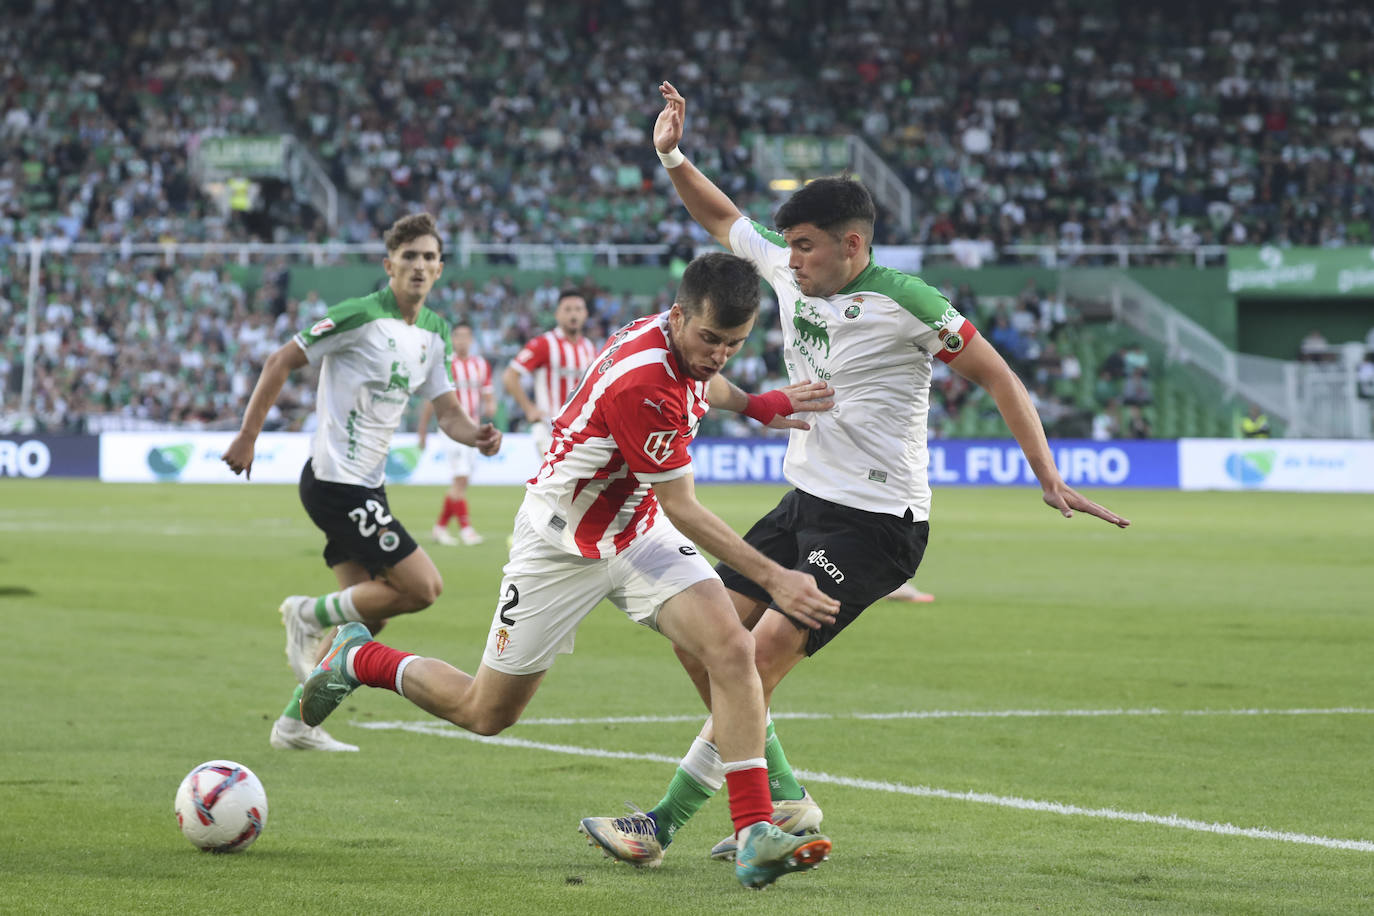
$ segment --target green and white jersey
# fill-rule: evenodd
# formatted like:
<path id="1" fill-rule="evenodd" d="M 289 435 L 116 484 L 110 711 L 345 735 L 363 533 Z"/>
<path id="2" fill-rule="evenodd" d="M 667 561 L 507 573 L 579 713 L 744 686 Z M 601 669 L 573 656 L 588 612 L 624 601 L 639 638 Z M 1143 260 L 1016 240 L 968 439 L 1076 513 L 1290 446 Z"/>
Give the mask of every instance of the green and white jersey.
<path id="1" fill-rule="evenodd" d="M 312 465 L 317 479 L 376 488 L 383 484 L 390 443 L 413 393 L 429 400 L 455 388 L 448 366 L 451 349 L 448 323 L 427 308 L 421 308 L 413 325 L 405 322 L 389 286 L 369 296 L 347 300 L 328 309 L 327 316 L 293 337 L 311 364 L 320 366 L 317 400 L 318 426 L 312 445 Z"/>
<path id="2" fill-rule="evenodd" d="M 932 355 L 948 363 L 977 332 L 940 292 L 914 276 L 872 263 L 846 287 L 828 298 L 803 296 L 789 267 L 789 251 L 782 236 L 743 217 L 731 227 L 730 240 L 733 252 L 753 263 L 779 299 L 786 367 L 792 383 L 823 379 L 835 388 L 835 407 L 828 412 L 805 415 L 810 431 L 792 430 L 783 467 L 785 478 L 797 488 L 832 503 L 901 516 L 910 510 L 916 520 L 928 520 L 931 496 L 927 474 L 927 425 Z"/>

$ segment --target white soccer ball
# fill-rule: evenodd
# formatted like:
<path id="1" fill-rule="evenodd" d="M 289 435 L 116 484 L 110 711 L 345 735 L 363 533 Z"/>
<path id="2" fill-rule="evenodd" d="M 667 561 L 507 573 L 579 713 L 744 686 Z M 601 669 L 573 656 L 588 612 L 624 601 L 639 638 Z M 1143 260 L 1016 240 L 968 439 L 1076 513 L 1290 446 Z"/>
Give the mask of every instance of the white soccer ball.
<path id="1" fill-rule="evenodd" d="M 242 851 L 253 843 L 265 828 L 268 812 L 267 798 L 262 784 L 253 772 L 241 764 L 226 760 L 212 760 L 194 767 L 181 783 L 175 796 L 174 809 L 180 830 L 192 844 L 205 851 L 223 853 Z"/>

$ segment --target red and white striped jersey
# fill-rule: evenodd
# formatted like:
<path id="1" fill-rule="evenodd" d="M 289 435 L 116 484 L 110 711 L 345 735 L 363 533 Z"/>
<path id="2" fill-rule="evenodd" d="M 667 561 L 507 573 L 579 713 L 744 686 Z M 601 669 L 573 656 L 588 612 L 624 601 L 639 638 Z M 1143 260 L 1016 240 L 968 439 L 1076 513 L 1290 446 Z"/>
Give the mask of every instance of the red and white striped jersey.
<path id="1" fill-rule="evenodd" d="M 493 394 L 492 374 L 488 361 L 480 355 L 470 355 L 466 357 L 460 357 L 455 354 L 451 360 L 450 371 L 460 403 L 472 418 L 481 422 L 482 399 Z"/>
<path id="2" fill-rule="evenodd" d="M 553 440 L 538 474 L 528 482 L 526 505 L 533 526 L 550 541 L 571 553 L 590 558 L 608 558 L 626 549 L 636 537 L 652 527 L 659 509 L 651 484 L 684 476 L 693 470 L 687 447 L 708 407 L 705 383 L 688 377 L 670 350 L 667 312 L 638 319 L 613 334 L 565 408 L 553 421 Z"/>
<path id="3" fill-rule="evenodd" d="M 560 329 L 556 328 L 530 339 L 511 362 L 522 374 L 534 374 L 534 402 L 548 418 L 557 413 L 576 389 L 586 368 L 596 355 L 596 347 L 584 336 L 575 342 L 568 339 Z"/>

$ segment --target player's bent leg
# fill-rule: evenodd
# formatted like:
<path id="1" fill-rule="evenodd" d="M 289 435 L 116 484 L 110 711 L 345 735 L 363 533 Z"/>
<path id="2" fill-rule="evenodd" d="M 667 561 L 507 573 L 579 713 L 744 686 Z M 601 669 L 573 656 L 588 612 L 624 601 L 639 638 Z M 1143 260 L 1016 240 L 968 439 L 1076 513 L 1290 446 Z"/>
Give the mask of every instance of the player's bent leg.
<path id="1" fill-rule="evenodd" d="M 482 664 L 475 675 L 469 675 L 439 659 L 419 658 L 405 669 L 402 686 L 403 695 L 422 709 L 476 734 L 495 735 L 516 722 L 534 695 L 546 672 L 518 675 L 504 673 Z"/>
<path id="2" fill-rule="evenodd" d="M 424 610 L 436 601 L 442 592 L 443 584 L 442 577 L 429 556 L 423 549 L 418 547 L 411 554 L 384 571 L 383 578 L 371 578 L 357 585 L 352 592 L 353 603 L 364 622 L 371 626 L 396 615 Z"/>
<path id="3" fill-rule="evenodd" d="M 771 702 L 771 693 L 788 673 L 805 658 L 808 632 L 797 627 L 781 612 L 769 609 L 755 625 L 752 631 L 755 643 L 755 662 L 763 687 L 766 702 Z"/>
<path id="4" fill-rule="evenodd" d="M 762 757 L 764 714 L 761 685 L 754 661 L 754 639 L 739 622 L 719 580 L 709 579 L 697 583 L 665 602 L 658 616 L 658 628 L 676 644 L 701 662 L 709 676 L 717 747 L 723 760 L 730 761 Z"/>
<path id="5" fill-rule="evenodd" d="M 365 618 L 395 616 L 393 614 L 425 609 L 438 600 L 443 588 L 442 577 L 432 560 L 423 549 L 418 547 L 410 555 L 385 571 L 385 583 L 400 595 L 393 601 L 394 612 L 389 614 L 370 614 L 359 608 Z"/>
<path id="6" fill-rule="evenodd" d="M 705 667 L 696 656 L 675 644 L 674 651 L 680 663 L 692 681 L 708 710 L 711 708 L 710 687 Z M 752 629 L 767 608 L 767 603 L 727 588 L 727 594 L 741 621 L 746 627 Z"/>

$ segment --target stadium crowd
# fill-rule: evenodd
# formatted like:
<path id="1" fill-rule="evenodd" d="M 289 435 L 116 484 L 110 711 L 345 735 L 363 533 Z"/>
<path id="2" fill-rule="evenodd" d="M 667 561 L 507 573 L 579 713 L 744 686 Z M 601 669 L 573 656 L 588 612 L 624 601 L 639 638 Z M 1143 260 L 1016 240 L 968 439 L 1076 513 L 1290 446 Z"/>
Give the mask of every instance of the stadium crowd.
<path id="1" fill-rule="evenodd" d="M 657 106 L 652 74 L 673 74 L 690 91 L 695 158 L 749 214 L 767 222 L 776 199 L 750 170 L 752 140 L 759 135 L 860 133 L 902 174 L 917 200 L 918 225 L 907 233 L 888 219 L 878 229 L 883 243 L 939 243 L 962 239 L 996 243 L 1367 243 L 1374 196 L 1374 109 L 1368 92 L 1370 11 L 1346 5 L 1298 5 L 1245 0 L 1175 9 L 1069 0 L 1038 13 L 1011 6 L 885 0 L 732 2 L 473 3 L 462 17 L 434 17 L 418 30 L 404 0 L 307 0 L 289 5 L 174 0 L 136 17 L 96 0 L 30 0 L 13 4 L 0 35 L 0 250 L 29 238 L 111 242 L 271 239 L 372 241 L 399 213 L 422 208 L 435 212 L 450 242 L 669 243 L 679 255 L 708 241 L 666 192 L 646 134 Z M 144 422 L 224 425 L 237 414 L 262 354 L 323 305 L 292 303 L 275 279 L 246 294 L 219 261 L 148 263 L 114 254 L 58 258 L 46 272 L 34 393 L 44 428 L 78 429 L 102 413 Z M 1049 423 L 1106 434 L 1128 430 L 1130 406 L 1149 405 L 1149 371 L 1094 380 L 1092 404 L 1079 395 L 1066 303 L 1031 295 L 972 311 L 1030 384 Z M 268 223 L 235 221 L 201 189 L 194 174 L 195 149 L 209 137 L 290 129 L 318 155 L 348 203 L 332 233 L 308 206 L 283 206 Z M 482 348 L 498 364 L 548 321 L 548 288 L 526 295 L 497 280 L 476 288 L 452 273 L 436 301 L 441 312 L 474 316 Z M 25 279 L 13 270 L 0 287 L 0 384 L 8 413 L 18 393 Z M 593 335 L 670 300 L 671 289 L 650 301 L 598 290 Z M 958 417 L 988 410 L 943 375 L 931 427 L 965 430 Z M 763 339 L 735 367 L 749 386 L 778 379 L 777 340 Z M 310 413 L 308 376 L 280 402 L 283 427 Z M 960 308 L 973 308 L 972 291 L 947 290 Z"/>
<path id="2" fill-rule="evenodd" d="M 191 170 L 192 152 L 207 136 L 271 131 L 270 107 L 313 149 L 351 202 L 335 237 L 371 241 L 397 213 L 422 208 L 437 213 L 449 238 L 530 242 L 671 242 L 695 232 L 678 208 L 643 187 L 657 176 L 645 133 L 656 106 L 653 74 L 673 76 L 691 89 L 698 164 L 735 180 L 726 190 L 758 216 L 767 218 L 774 200 L 748 169 L 757 135 L 860 133 L 902 174 L 916 198 L 920 224 L 908 234 L 888 221 L 882 241 L 930 243 L 967 239 L 1009 243 L 1356 243 L 1367 241 L 1374 198 L 1374 105 L 1367 87 L 1374 11 L 1346 4 L 1299 5 L 1246 0 L 1171 8 L 1075 0 L 1044 8 L 889 0 L 651 3 L 634 0 L 571 4 L 473 3 L 463 16 L 435 17 L 422 31 L 403 27 L 415 12 L 402 0 L 312 0 L 286 5 L 177 0 L 136 18 L 95 0 L 32 0 L 1 28 L 0 241 L 43 235 L 89 240 L 222 238 L 245 234 L 199 193 Z M 276 225 L 280 239 L 318 239 L 325 230 L 298 207 Z"/>
<path id="3" fill-rule="evenodd" d="M 73 433 L 176 426 L 209 429 L 235 429 L 263 360 L 287 338 L 325 314 L 327 305 L 314 291 L 299 300 L 289 297 L 287 266 L 281 262 L 261 271 L 261 283 L 246 289 L 224 258 L 183 258 L 170 265 L 155 256 L 127 260 L 108 254 L 74 254 L 44 261 L 48 302 L 37 314 L 33 396 L 36 430 Z M 1086 435 L 1091 411 L 1081 395 L 1084 367 L 1069 345 L 1079 328 L 1073 306 L 1030 285 L 1016 299 L 982 300 L 966 285 L 943 290 L 959 309 L 978 323 L 1027 383 L 1049 428 L 1064 435 Z M 447 318 L 467 317 L 475 327 L 476 348 L 500 371 L 530 337 L 551 326 L 553 306 L 563 285 L 587 289 L 591 310 L 587 335 L 599 345 L 622 323 L 672 304 L 672 284 L 653 296 L 597 287 L 583 280 L 547 281 L 521 292 L 509 276 L 494 276 L 480 286 L 457 271 L 431 295 L 430 306 Z M 746 390 L 759 391 L 785 384 L 776 302 L 766 297 L 758 331 L 729 365 L 729 377 Z M 972 418 L 995 419 L 995 408 L 942 365 L 936 366 L 930 424 L 936 434 L 973 431 Z M 0 397 L 11 415 L 22 383 L 22 343 L 26 333 L 20 282 L 0 288 Z M 269 417 L 268 429 L 302 429 L 312 417 L 315 375 L 309 367 L 291 378 Z M 1132 379 L 1148 373 L 1148 364 L 1124 362 L 1115 355 L 1104 361 L 1104 380 L 1092 391 L 1099 400 L 1131 402 Z M 706 434 L 757 435 L 760 431 L 732 415 L 711 415 L 704 426 Z M 500 391 L 498 416 L 517 429 L 522 419 L 513 400 Z"/>

